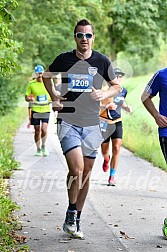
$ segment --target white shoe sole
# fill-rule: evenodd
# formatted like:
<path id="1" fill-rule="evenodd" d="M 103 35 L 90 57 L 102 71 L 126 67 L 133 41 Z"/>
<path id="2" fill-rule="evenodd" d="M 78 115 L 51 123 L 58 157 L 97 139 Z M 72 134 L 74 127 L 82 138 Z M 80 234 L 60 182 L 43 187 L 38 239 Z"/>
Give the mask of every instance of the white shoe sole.
<path id="1" fill-rule="evenodd" d="M 64 222 L 63 227 L 64 232 L 65 232 L 72 235 L 76 232 L 76 226 L 72 226 L 68 225 L 65 223 Z"/>
<path id="2" fill-rule="evenodd" d="M 82 231 L 77 232 L 79 231 L 74 232 L 76 233 L 71 234 L 72 239 L 73 238 L 80 239 L 84 239 L 84 236 Z"/>

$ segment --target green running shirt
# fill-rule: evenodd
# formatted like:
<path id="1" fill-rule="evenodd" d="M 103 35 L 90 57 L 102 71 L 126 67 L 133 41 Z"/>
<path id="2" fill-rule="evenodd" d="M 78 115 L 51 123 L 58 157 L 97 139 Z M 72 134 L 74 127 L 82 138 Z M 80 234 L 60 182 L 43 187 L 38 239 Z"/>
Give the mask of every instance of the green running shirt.
<path id="1" fill-rule="evenodd" d="M 28 84 L 25 95 L 27 96 L 32 95 L 33 95 L 35 99 L 35 103 L 32 103 L 31 109 L 35 112 L 42 113 L 50 112 L 50 107 L 49 102 L 50 104 L 51 99 L 45 87 L 43 82 L 38 82 L 37 80 L 33 80 L 28 83 Z"/>

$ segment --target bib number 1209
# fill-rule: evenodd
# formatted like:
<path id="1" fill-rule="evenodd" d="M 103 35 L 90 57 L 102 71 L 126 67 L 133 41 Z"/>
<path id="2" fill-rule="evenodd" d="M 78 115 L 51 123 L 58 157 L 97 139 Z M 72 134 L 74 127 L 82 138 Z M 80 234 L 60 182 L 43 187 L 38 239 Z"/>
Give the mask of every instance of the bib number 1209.
<path id="1" fill-rule="evenodd" d="M 80 80 L 72 80 L 72 82 L 73 88 L 74 86 L 79 87 L 88 87 L 89 85 L 89 81 L 87 80 L 82 79 Z"/>
<path id="2" fill-rule="evenodd" d="M 86 74 L 68 74 L 68 90 L 74 92 L 91 92 L 92 90 L 93 76 Z"/>

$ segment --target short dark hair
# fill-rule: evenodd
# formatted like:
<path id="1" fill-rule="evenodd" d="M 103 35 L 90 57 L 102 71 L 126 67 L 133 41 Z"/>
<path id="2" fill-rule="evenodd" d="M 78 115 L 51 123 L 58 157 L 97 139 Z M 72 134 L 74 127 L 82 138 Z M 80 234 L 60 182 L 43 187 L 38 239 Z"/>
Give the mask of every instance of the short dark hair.
<path id="1" fill-rule="evenodd" d="M 92 24 L 86 19 L 81 19 L 83 20 L 78 21 L 74 29 L 74 36 L 76 33 L 77 27 L 80 26 L 85 26 L 90 25 L 92 29 L 93 35 L 94 33 L 94 28 Z"/>

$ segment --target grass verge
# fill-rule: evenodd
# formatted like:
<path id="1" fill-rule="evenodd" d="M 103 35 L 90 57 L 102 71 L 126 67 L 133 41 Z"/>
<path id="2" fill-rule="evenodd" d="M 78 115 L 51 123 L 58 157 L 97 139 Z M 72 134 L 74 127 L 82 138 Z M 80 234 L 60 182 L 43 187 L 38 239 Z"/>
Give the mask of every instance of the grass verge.
<path id="1" fill-rule="evenodd" d="M 0 251 L 7 252 L 22 252 L 28 251 L 28 247 L 24 243 L 26 237 L 20 236 L 16 233 L 21 227 L 17 220 L 15 214 L 15 210 L 19 209 L 17 205 L 11 200 L 9 186 L 8 182 L 13 170 L 18 169 L 19 167 L 19 163 L 15 161 L 13 154 L 13 139 L 15 135 L 17 129 L 25 118 L 26 113 L 24 112 L 25 108 L 17 108 L 16 110 L 9 114 L 0 118 L 0 133 L 1 131 L 0 140 L 0 151 L 1 149 L 0 156 Z"/>

